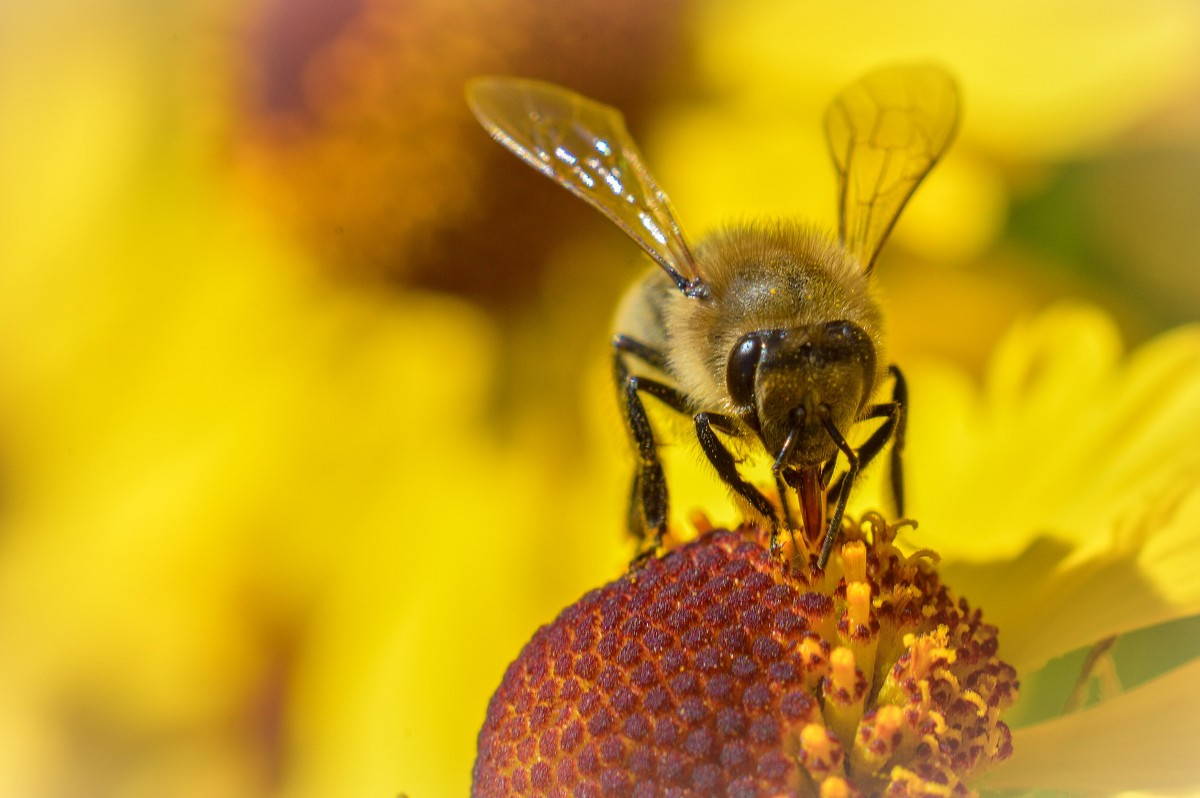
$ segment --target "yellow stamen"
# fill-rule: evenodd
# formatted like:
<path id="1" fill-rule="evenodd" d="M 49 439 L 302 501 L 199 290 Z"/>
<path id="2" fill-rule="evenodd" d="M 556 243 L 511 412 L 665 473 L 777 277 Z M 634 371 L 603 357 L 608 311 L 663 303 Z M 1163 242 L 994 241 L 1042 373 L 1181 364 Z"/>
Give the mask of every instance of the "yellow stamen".
<path id="1" fill-rule="evenodd" d="M 844 577 L 848 583 L 853 582 L 864 582 L 866 578 L 866 544 L 860 540 L 850 540 L 841 547 L 841 557 L 843 565 Z"/>
<path id="2" fill-rule="evenodd" d="M 797 757 L 812 777 L 818 781 L 836 771 L 840 771 L 842 766 L 843 750 L 840 740 L 827 728 L 820 724 L 812 723 L 805 726 L 800 732 L 800 750 Z"/>

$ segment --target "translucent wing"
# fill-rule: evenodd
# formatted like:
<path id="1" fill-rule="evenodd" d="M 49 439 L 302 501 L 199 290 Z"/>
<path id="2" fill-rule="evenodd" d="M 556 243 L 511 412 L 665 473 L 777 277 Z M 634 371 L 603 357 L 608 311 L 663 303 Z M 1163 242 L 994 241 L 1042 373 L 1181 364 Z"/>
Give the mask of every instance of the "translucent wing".
<path id="1" fill-rule="evenodd" d="M 937 66 L 922 64 L 888 67 L 872 73 L 845 89 L 834 101 L 826 114 L 826 130 L 839 181 L 839 230 L 842 243 L 870 271 L 882 246 L 909 197 L 951 143 L 956 131 L 959 112 L 958 90 L 952 78 Z"/>
<path id="2" fill-rule="evenodd" d="M 630 236 L 670 274 L 682 291 L 693 296 L 705 292 L 692 256 L 672 212 L 667 196 L 660 190 L 648 172 L 618 110 L 552 84 L 519 78 L 477 78 L 467 85 L 467 99 L 474 114 L 493 137 L 528 164 L 601 211 Z"/>

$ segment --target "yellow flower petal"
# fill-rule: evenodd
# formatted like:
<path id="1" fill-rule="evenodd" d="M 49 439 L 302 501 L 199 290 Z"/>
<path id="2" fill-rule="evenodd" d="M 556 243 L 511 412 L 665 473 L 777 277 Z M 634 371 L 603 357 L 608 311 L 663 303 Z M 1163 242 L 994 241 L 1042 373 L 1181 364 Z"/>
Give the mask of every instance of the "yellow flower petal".
<path id="1" fill-rule="evenodd" d="M 1200 612 L 1200 582 L 1190 577 L 1200 566 L 1200 462 L 1192 444 L 1200 434 L 1200 329 L 1181 329 L 1154 341 L 1120 364 L 1116 333 L 1106 316 L 1082 307 L 1061 306 L 1015 329 L 999 347 L 983 398 L 976 395 L 966 378 L 944 369 L 914 370 L 909 455 L 912 513 L 922 525 L 901 539 L 906 543 L 935 549 L 947 560 L 946 578 L 984 607 L 1001 629 L 1004 654 L 1024 673 L 1054 657 L 1106 637 Z"/>
<path id="2" fill-rule="evenodd" d="M 1015 157 L 1068 153 L 1119 131 L 1165 93 L 1182 84 L 1191 71 L 1198 22 L 1196 6 L 1180 0 L 1166 0 L 1136 5 L 1068 0 L 1052 3 L 958 4 L 931 0 L 885 5 L 867 1 L 794 3 L 787 0 L 757 0 L 746 3 L 707 2 L 700 7 L 696 29 L 699 67 L 710 86 L 750 91 L 774 104 L 787 95 L 820 96 L 814 87 L 834 87 L 852 74 L 891 59 L 936 58 L 954 66 L 968 90 L 970 101 L 964 135 L 966 140 Z"/>
<path id="3" fill-rule="evenodd" d="M 1192 489 L 1183 495 L 1168 495 L 1120 532 L 1101 534 L 1113 540 L 1111 549 L 1083 554 L 1062 542 L 1044 538 L 1034 543 L 1017 558 L 980 565 L 948 563 L 945 568 L 946 579 L 988 610 L 988 618 L 1002 629 L 1001 644 L 1005 658 L 1025 674 L 1051 659 L 1113 635 L 1200 613 L 1200 581 L 1193 576 L 1200 567 L 1200 490 Z"/>
<path id="4" fill-rule="evenodd" d="M 1015 329 L 1001 345 L 990 372 L 986 400 L 972 396 L 964 381 L 938 369 L 928 379 L 920 366 L 912 370 L 912 403 L 907 450 L 911 487 L 911 512 L 923 526 L 910 540 L 936 549 L 949 559 L 979 560 L 1015 556 L 1036 536 L 1046 535 L 1078 545 L 1108 548 L 1118 519 L 1132 516 L 1200 464 L 1190 442 L 1200 436 L 1200 415 L 1189 410 L 1200 405 L 1200 331 L 1183 329 L 1136 353 L 1127 364 L 1117 367 L 1119 348 L 1111 321 L 1097 311 L 1064 304 Z M 958 537 L 954 521 L 971 513 L 975 532 L 970 538 Z"/>
<path id="5" fill-rule="evenodd" d="M 1125 790 L 1175 791 L 1195 788 L 1200 771 L 1196 758 L 1196 744 L 1200 737 L 1200 661 L 1194 661 L 1166 675 L 1097 706 L 1013 732 L 1014 757 L 984 777 L 982 784 L 991 789 L 1036 789 L 1109 795 Z"/>

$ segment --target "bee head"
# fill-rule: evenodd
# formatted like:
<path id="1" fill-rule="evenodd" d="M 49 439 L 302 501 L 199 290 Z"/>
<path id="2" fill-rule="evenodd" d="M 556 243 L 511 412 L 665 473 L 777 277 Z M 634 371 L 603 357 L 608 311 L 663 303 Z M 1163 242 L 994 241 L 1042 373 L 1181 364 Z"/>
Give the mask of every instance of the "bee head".
<path id="1" fill-rule="evenodd" d="M 788 448 L 785 465 L 818 465 L 836 453 L 836 445 L 825 426 L 826 420 L 841 432 L 849 429 L 872 393 L 876 371 L 876 349 L 870 337 L 860 326 L 846 320 L 790 328 L 757 331 L 746 334 L 734 344 L 727 363 L 726 385 L 739 417 L 757 433 L 769 454 L 777 458 Z"/>

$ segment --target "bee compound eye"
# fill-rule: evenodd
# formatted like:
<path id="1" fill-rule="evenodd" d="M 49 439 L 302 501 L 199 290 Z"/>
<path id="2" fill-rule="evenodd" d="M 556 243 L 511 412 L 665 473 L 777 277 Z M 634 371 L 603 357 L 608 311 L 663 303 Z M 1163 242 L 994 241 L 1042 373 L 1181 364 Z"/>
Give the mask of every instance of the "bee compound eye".
<path id="1" fill-rule="evenodd" d="M 862 349 L 865 345 L 869 345 L 869 339 L 861 327 L 848 320 L 836 320 L 825 324 L 823 330 L 824 346 L 832 352 L 853 352 Z"/>
<path id="2" fill-rule="evenodd" d="M 849 320 L 836 320 L 825 324 L 823 330 L 825 341 L 823 347 L 830 361 L 859 363 L 863 370 L 865 383 L 868 393 L 872 385 L 876 363 L 876 349 L 871 338 L 863 328 Z"/>
<path id="3" fill-rule="evenodd" d="M 851 340 L 857 337 L 859 333 L 859 329 L 856 325 L 849 321 L 843 320 L 836 320 L 825 324 L 824 331 L 826 336 L 833 338 L 839 338 Z"/>
<path id="4" fill-rule="evenodd" d="M 740 338 L 731 351 L 727 367 L 726 381 L 730 397 L 738 406 L 749 406 L 754 404 L 755 380 L 763 347 L 762 339 L 756 334 L 752 333 Z"/>

